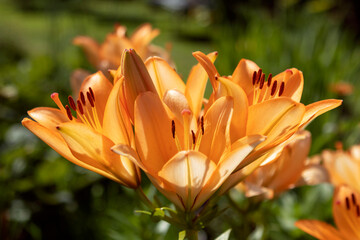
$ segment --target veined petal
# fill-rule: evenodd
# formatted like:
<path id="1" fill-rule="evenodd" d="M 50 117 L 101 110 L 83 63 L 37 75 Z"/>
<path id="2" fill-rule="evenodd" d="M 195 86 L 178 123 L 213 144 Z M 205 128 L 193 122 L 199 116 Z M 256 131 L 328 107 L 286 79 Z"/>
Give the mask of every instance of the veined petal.
<path id="1" fill-rule="evenodd" d="M 180 77 L 173 68 L 171 68 L 169 64 L 163 59 L 159 57 L 149 57 L 145 62 L 146 67 L 153 81 L 155 87 L 160 97 L 163 98 L 167 90 L 173 89 L 185 94 L 185 85 Z"/>
<path id="2" fill-rule="evenodd" d="M 344 236 L 342 236 L 340 232 L 332 226 L 324 222 L 319 221 L 315 220 L 300 220 L 295 223 L 295 227 L 296 226 L 305 232 L 319 239 L 320 240 L 345 240 Z"/>
<path id="3" fill-rule="evenodd" d="M 187 210 L 192 209 L 195 202 L 203 202 L 208 199 L 203 199 L 198 196 L 199 193 L 207 182 L 214 171 L 216 167 L 215 163 L 210 160 L 203 154 L 195 151 L 183 151 L 178 153 L 165 164 L 159 173 L 159 177 L 163 178 L 164 183 L 167 189 L 178 194 L 182 199 L 182 203 Z"/>
<path id="4" fill-rule="evenodd" d="M 245 136 L 246 134 L 246 129 L 248 114 L 248 100 L 246 94 L 242 88 L 238 85 L 231 81 L 223 77 L 219 77 L 218 80 L 220 83 L 219 89 L 223 86 L 227 95 L 233 97 L 234 101 L 234 110 L 232 118 L 230 131 L 231 141 L 232 142 Z"/>
<path id="5" fill-rule="evenodd" d="M 326 99 L 328 100 L 324 100 L 313 103 L 306 106 L 306 110 L 305 115 L 302 120 L 300 128 L 304 128 L 313 120 L 318 116 L 339 106 L 342 104 L 342 100 L 332 99 Z"/>
<path id="6" fill-rule="evenodd" d="M 99 53 L 100 47 L 98 43 L 94 40 L 91 38 L 84 36 L 79 36 L 75 38 L 74 37 L 73 44 L 74 44 L 79 46 L 83 48 L 88 59 L 90 63 L 94 66 L 98 66 L 99 62 Z"/>
<path id="7" fill-rule="evenodd" d="M 221 97 L 213 103 L 207 112 L 204 118 L 204 134 L 201 138 L 201 142 L 200 144 L 199 151 L 206 155 L 213 161 L 217 164 L 222 154 L 226 149 L 226 145 L 230 145 L 230 141 L 229 130 L 231 118 L 233 110 L 233 101 L 232 97 Z"/>
<path id="8" fill-rule="evenodd" d="M 126 112 L 120 101 L 119 93 L 121 92 L 122 80 L 116 82 L 108 98 L 104 113 L 103 128 L 103 133 L 109 138 L 116 144 L 120 144 L 121 143 L 131 145 L 134 139 L 132 126 L 129 117 Z"/>
<path id="9" fill-rule="evenodd" d="M 280 83 L 283 81 L 285 85 L 284 91 L 282 95 L 281 96 L 289 97 L 293 100 L 297 102 L 300 102 L 303 90 L 304 81 L 302 72 L 295 68 L 290 68 L 292 69 L 288 69 L 272 78 L 275 82 L 275 80 Z"/>
<path id="10" fill-rule="evenodd" d="M 80 91 L 81 92 L 83 93 L 86 98 L 89 92 L 90 94 L 90 88 L 91 88 L 94 95 L 95 100 L 94 102 L 96 110 L 97 113 L 100 121 L 100 124 L 102 124 L 103 117 L 106 104 L 109 95 L 113 86 L 112 85 L 109 80 L 105 77 L 101 71 L 99 71 L 96 73 L 91 75 L 85 79 L 81 86 Z M 91 111 L 92 113 L 91 104 L 89 103 L 89 99 L 85 99 L 86 103 L 84 107 L 86 107 L 90 113 Z M 80 98 L 80 92 L 78 98 L 79 100 Z"/>
<path id="11" fill-rule="evenodd" d="M 345 237 L 345 239 L 360 239 L 360 228 L 359 230 L 360 222 L 360 213 L 359 206 L 360 194 L 359 194 L 349 187 L 345 185 L 339 185 L 335 190 L 333 200 L 333 214 L 335 223 L 339 230 Z"/>
<path id="12" fill-rule="evenodd" d="M 252 61 L 250 60 L 245 59 L 241 59 L 239 63 L 233 73 L 231 79 L 234 83 L 238 84 L 241 88 L 243 88 L 246 94 L 249 95 L 253 90 L 252 78 L 254 71 L 258 71 L 259 69 L 258 65 Z"/>
<path id="13" fill-rule="evenodd" d="M 139 95 L 135 103 L 135 128 L 136 148 L 146 168 L 151 172 L 158 172 L 162 167 L 177 151 L 176 145 L 172 135 L 172 120 L 168 115 L 161 101 L 156 93 L 146 92 Z"/>
<path id="14" fill-rule="evenodd" d="M 191 70 L 188 78 L 186 84 L 185 96 L 186 96 L 191 106 L 191 109 L 196 119 L 199 117 L 200 111 L 202 107 L 202 101 L 204 97 L 204 94 L 207 82 L 208 76 L 206 72 L 200 63 L 196 64 Z M 210 61 L 213 62 L 215 61 L 218 54 L 217 52 L 213 52 L 207 55 L 207 56 Z"/>
<path id="15" fill-rule="evenodd" d="M 49 129 L 27 118 L 23 118 L 22 124 L 28 129 L 62 156 L 71 162 L 79 166 L 102 175 L 110 179 L 123 184 L 119 179 L 115 178 L 112 174 L 108 172 L 103 168 L 99 168 L 96 166 L 94 166 L 89 163 L 85 161 L 81 161 L 74 156 L 70 150 L 67 144 L 59 133 Z"/>
<path id="16" fill-rule="evenodd" d="M 32 118 L 37 122 L 43 126 L 49 129 L 54 131 L 56 130 L 56 126 L 60 124 L 61 123 L 70 121 L 69 120 L 69 118 L 62 112 L 58 109 L 46 107 L 38 107 L 28 111 L 29 116 Z"/>

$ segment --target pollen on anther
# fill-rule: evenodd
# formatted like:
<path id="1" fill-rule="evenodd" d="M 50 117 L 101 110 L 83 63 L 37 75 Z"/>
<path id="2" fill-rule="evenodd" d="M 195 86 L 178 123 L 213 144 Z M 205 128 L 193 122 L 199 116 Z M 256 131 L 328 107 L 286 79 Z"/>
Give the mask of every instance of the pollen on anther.
<path id="1" fill-rule="evenodd" d="M 357 217 L 360 217 L 360 209 L 359 205 L 356 205 L 356 209 Z"/>
<path id="2" fill-rule="evenodd" d="M 259 88 L 262 89 L 265 81 L 265 76 L 266 75 L 262 74 L 260 82 L 260 84 Z"/>
<path id="3" fill-rule="evenodd" d="M 173 119 L 172 122 L 172 137 L 175 138 L 175 123 Z"/>
<path id="4" fill-rule="evenodd" d="M 89 90 L 92 98 L 95 102 L 95 96 L 93 91 L 91 87 L 89 87 Z"/>
<path id="5" fill-rule="evenodd" d="M 195 134 L 193 130 L 191 130 L 193 143 L 194 145 L 196 141 L 196 137 Z"/>
<path id="6" fill-rule="evenodd" d="M 68 118 L 71 120 L 73 120 L 72 114 L 69 106 L 67 104 L 65 107 L 67 114 Z"/>
<path id="7" fill-rule="evenodd" d="M 90 93 L 88 92 L 86 93 L 87 97 L 87 98 L 90 103 L 91 107 L 94 107 L 94 102 L 92 98 Z"/>
<path id="8" fill-rule="evenodd" d="M 75 111 L 76 111 L 76 106 L 73 98 L 71 97 L 73 96 L 68 96 L 68 100 L 71 108 Z"/>
<path id="9" fill-rule="evenodd" d="M 85 99 L 83 92 L 80 92 L 80 99 L 83 105 L 85 105 L 86 104 Z"/>
<path id="10" fill-rule="evenodd" d="M 202 135 L 204 135 L 204 118 L 202 115 L 200 122 Z"/>
<path id="11" fill-rule="evenodd" d="M 259 83 L 262 76 L 262 71 L 261 67 L 258 71 L 257 75 L 257 79 L 256 83 Z"/>
<path id="12" fill-rule="evenodd" d="M 352 193 L 351 196 L 353 204 L 356 205 L 356 198 L 354 193 Z"/>
<path id="13" fill-rule="evenodd" d="M 271 72 L 268 76 L 267 81 L 267 86 L 270 87 L 272 79 L 272 75 Z"/>
<path id="14" fill-rule="evenodd" d="M 272 86 L 271 92 L 271 96 L 273 96 L 275 94 L 277 86 L 277 81 L 275 80 Z"/>
<path id="15" fill-rule="evenodd" d="M 78 99 L 77 101 L 77 106 L 79 110 L 80 114 L 82 114 L 83 116 L 84 113 L 82 105 L 80 101 Z"/>
<path id="16" fill-rule="evenodd" d="M 255 85 L 257 77 L 257 73 L 258 72 L 254 71 L 252 79 L 252 84 Z"/>
<path id="17" fill-rule="evenodd" d="M 280 86 L 279 92 L 279 96 L 281 96 L 282 95 L 284 91 L 285 84 L 283 81 Z"/>
<path id="18" fill-rule="evenodd" d="M 346 207 L 348 211 L 350 208 L 350 202 L 348 197 L 345 198 L 346 203 Z"/>

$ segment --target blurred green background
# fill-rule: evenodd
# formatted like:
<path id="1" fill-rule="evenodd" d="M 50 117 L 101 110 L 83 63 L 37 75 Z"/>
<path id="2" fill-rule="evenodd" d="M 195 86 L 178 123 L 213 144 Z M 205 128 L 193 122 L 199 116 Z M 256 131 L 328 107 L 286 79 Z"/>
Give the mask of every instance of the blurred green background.
<path id="1" fill-rule="evenodd" d="M 359 142 L 360 90 L 358 77 L 360 73 L 360 15 L 360 3 L 356 0 L 349 1 L 333 0 L 290 0 L 222 1 L 218 0 L 170 1 L 153 0 L 149 1 L 91 0 L 87 1 L 73 0 L 0 0 L 0 211 L 0 239 L 176 239 L 178 229 L 170 228 L 166 223 L 153 221 L 148 216 L 135 214 L 134 209 L 143 209 L 133 192 L 109 180 L 74 165 L 61 157 L 21 125 L 22 118 L 26 116 L 26 111 L 38 106 L 55 106 L 50 97 L 51 92 L 59 92 L 63 99 L 71 93 L 69 80 L 73 69 L 82 68 L 94 72 L 81 49 L 72 45 L 72 39 L 80 34 L 90 36 L 102 43 L 107 33 L 112 32 L 115 23 L 126 25 L 130 33 L 142 23 L 149 22 L 162 33 L 152 42 L 163 47 L 168 43 L 172 44 L 172 56 L 178 72 L 186 79 L 192 65 L 197 63 L 190 53 L 197 50 L 205 52 L 218 51 L 219 55 L 216 65 L 221 75 L 231 75 L 240 58 L 248 58 L 256 62 L 267 73 L 276 74 L 293 66 L 303 71 L 305 84 L 302 102 L 306 104 L 326 98 L 344 98 L 343 106 L 318 118 L 308 127 L 313 137 L 312 154 L 318 153 L 325 148 L 333 148 L 336 141 L 342 141 L 346 148 Z M 255 229 L 248 239 L 313 239 L 293 226 L 294 220 L 310 218 L 332 222 L 331 205 L 333 187 L 324 184 L 313 187 L 302 187 L 283 194 L 278 199 L 257 204 L 251 203 L 238 193 L 232 193 L 240 206 L 247 206 L 251 211 L 242 215 L 229 209 L 201 233 L 213 239 L 228 228 L 232 228 L 231 239 L 246 239 L 248 229 Z M 354 87 L 352 94 L 346 95 L 331 91 L 331 85 L 340 82 L 351 83 Z M 150 196 L 158 193 L 145 179 L 142 186 Z M 229 204 L 225 198 L 218 203 L 224 207 Z"/>

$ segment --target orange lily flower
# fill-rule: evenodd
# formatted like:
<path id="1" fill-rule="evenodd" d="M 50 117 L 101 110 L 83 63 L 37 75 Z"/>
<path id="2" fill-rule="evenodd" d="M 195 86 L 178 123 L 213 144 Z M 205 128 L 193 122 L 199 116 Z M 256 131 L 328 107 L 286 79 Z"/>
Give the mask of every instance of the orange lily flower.
<path id="1" fill-rule="evenodd" d="M 323 163 L 330 175 L 331 182 L 335 185 L 346 184 L 350 185 L 357 190 L 356 191 L 360 192 L 360 145 L 355 145 L 351 147 L 347 152 L 343 150 L 340 143 L 335 151 L 329 150 L 324 150 L 320 156 L 323 161 Z"/>
<path id="2" fill-rule="evenodd" d="M 247 197 L 252 197 L 257 196 L 257 197 L 270 199 L 286 190 L 293 188 L 301 177 L 302 173 L 306 168 L 306 164 L 307 156 L 309 152 L 311 143 L 311 134 L 307 131 L 303 130 L 296 133 L 290 143 L 285 146 L 278 157 L 273 161 L 263 166 L 260 166 L 242 182 L 237 187 L 237 189 L 244 191 Z"/>
<path id="3" fill-rule="evenodd" d="M 315 220 L 301 220 L 296 222 L 295 225 L 302 230 L 311 235 L 321 240 L 339 240 L 360 239 L 360 207 L 359 202 L 360 198 L 360 194 L 349 187 L 345 185 L 341 185 L 336 188 L 334 193 L 333 202 L 333 214 L 337 229 L 327 223 Z"/>
<path id="4" fill-rule="evenodd" d="M 126 144 L 130 146 L 134 146 L 134 138 L 131 123 L 119 101 L 119 92 L 121 88 L 122 81 L 120 80 L 113 86 L 111 82 L 100 72 L 99 72 L 88 77 L 82 84 L 76 103 L 70 95 L 68 99 L 70 107 L 62 104 L 57 93 L 50 95 L 59 108 L 39 107 L 28 112 L 29 116 L 36 121 L 26 118 L 23 119 L 22 124 L 66 159 L 82 167 L 95 172 L 126 186 L 132 188 L 137 188 L 140 182 L 140 178 L 139 169 L 128 159 L 113 153 L 110 149 L 113 145 L 121 143 Z M 76 111 L 76 117 L 72 114 Z"/>
<path id="5" fill-rule="evenodd" d="M 179 120 L 160 99 L 156 93 L 146 92 L 138 96 L 135 103 L 134 118 L 136 147 L 138 154 L 127 145 L 121 144 L 114 147 L 113 151 L 121 155 L 128 157 L 144 171 L 155 186 L 170 200 L 183 211 L 190 212 L 194 211 L 209 199 L 239 164 L 264 138 L 259 135 L 247 136 L 230 145 L 229 138 L 229 123 L 232 115 L 233 101 L 231 97 L 225 97 L 217 99 L 207 112 L 200 122 L 196 132 L 191 129 L 191 110 L 183 109 L 181 113 L 183 120 Z"/>
<path id="6" fill-rule="evenodd" d="M 97 69 L 102 70 L 106 74 L 109 69 L 117 69 L 120 64 L 123 51 L 131 48 L 136 49 L 142 59 L 145 59 L 153 55 L 161 56 L 169 60 L 169 54 L 161 48 L 150 45 L 150 43 L 159 33 L 159 29 L 153 29 L 151 25 L 146 23 L 137 28 L 130 37 L 126 37 L 126 27 L 121 25 L 116 25 L 114 33 L 108 34 L 105 41 L 100 46 L 96 41 L 89 37 L 81 36 L 76 37 L 72 42 L 76 45 L 81 46 L 84 50 L 90 63 Z"/>
<path id="7" fill-rule="evenodd" d="M 232 96 L 234 100 L 234 112 L 231 124 L 231 142 L 250 134 L 258 134 L 267 136 L 266 141 L 259 145 L 236 170 L 244 167 L 243 164 L 253 163 L 246 168 L 233 174 L 225 185 L 225 190 L 233 186 L 254 170 L 261 164 L 267 164 L 275 159 L 297 131 L 302 129 L 314 119 L 318 116 L 340 105 L 343 101 L 333 99 L 325 100 L 313 103 L 306 106 L 299 102 L 300 100 L 303 88 L 303 79 L 301 71 L 293 68 L 285 71 L 273 77 L 270 75 L 266 81 L 261 69 L 253 62 L 248 60 L 241 60 L 234 72 L 232 76 L 225 77 L 221 77 L 216 68 L 206 55 L 200 52 L 194 52 L 194 56 L 204 68 L 208 74 L 213 88 L 213 92 L 205 109 L 211 106 L 212 102 L 218 98 L 224 96 Z"/>

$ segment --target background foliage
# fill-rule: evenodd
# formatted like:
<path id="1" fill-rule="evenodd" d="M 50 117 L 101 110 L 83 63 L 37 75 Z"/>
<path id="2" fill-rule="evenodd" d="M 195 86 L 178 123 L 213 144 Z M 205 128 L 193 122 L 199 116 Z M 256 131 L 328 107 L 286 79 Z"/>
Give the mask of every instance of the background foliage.
<path id="1" fill-rule="evenodd" d="M 343 106 L 320 117 L 308 127 L 313 137 L 312 154 L 318 153 L 325 148 L 333 148 L 335 141 L 342 141 L 346 147 L 359 142 L 360 131 L 359 122 L 360 109 L 359 100 L 360 49 L 359 44 L 360 23 L 358 13 L 360 4 L 356 1 L 325 0 L 219 1 L 163 1 L 159 0 L 141 1 L 90 0 L 85 2 L 78 0 L 47 1 L 43 0 L 1 0 L 0 5 L 0 214 L 0 239 L 176 239 L 178 229 L 170 228 L 167 224 L 150 220 L 148 216 L 135 214 L 133 209 L 142 209 L 133 192 L 95 174 L 76 166 L 65 160 L 19 124 L 27 110 L 39 106 L 55 106 L 49 97 L 52 92 L 59 92 L 63 99 L 71 93 L 69 81 L 71 72 L 80 67 L 94 72 L 80 49 L 72 45 L 72 39 L 78 35 L 88 35 L 102 42 L 108 32 L 112 32 L 114 23 L 126 25 L 131 33 L 140 23 L 149 22 L 162 31 L 153 43 L 162 46 L 171 42 L 172 54 L 178 72 L 186 79 L 192 65 L 197 63 L 190 53 L 198 49 L 204 52 L 219 51 L 219 56 L 216 65 L 221 75 L 230 75 L 241 58 L 247 58 L 256 62 L 265 72 L 276 74 L 290 67 L 297 67 L 304 72 L 305 84 L 302 102 L 306 104 L 325 98 L 344 98 Z M 275 200 L 256 203 L 246 199 L 238 192 L 231 192 L 236 204 L 204 230 L 211 240 L 227 229 L 232 228 L 231 239 L 245 239 L 249 233 L 249 239 L 313 239 L 293 226 L 294 221 L 303 218 L 319 219 L 332 222 L 331 207 L 332 187 L 325 184 L 314 187 L 304 187 L 287 192 Z M 342 97 L 331 91 L 330 85 L 337 82 L 347 82 L 354 85 L 353 94 Z M 162 201 L 167 203 L 145 179 L 142 184 L 149 195 L 159 195 Z M 229 206 L 229 200 L 223 197 L 219 206 Z"/>

